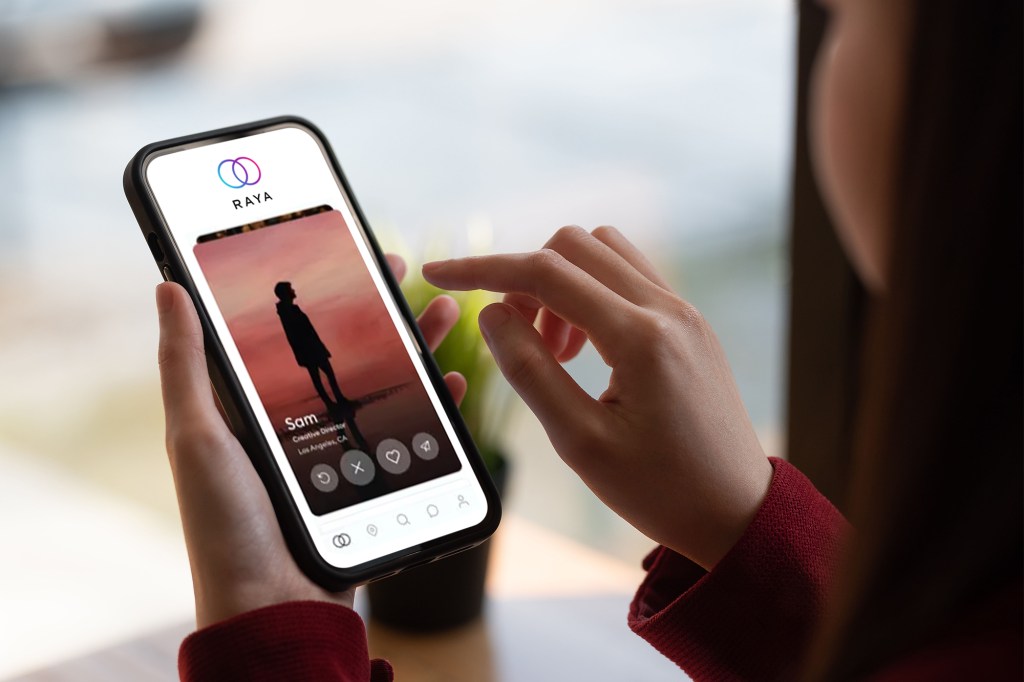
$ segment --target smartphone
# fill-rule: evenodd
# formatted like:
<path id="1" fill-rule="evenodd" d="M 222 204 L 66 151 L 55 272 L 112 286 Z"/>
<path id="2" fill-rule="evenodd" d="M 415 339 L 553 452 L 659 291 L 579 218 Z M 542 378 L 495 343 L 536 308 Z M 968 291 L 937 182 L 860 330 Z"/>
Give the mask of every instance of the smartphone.
<path id="1" fill-rule="evenodd" d="M 212 383 L 229 421 L 266 487 L 294 559 L 311 579 L 329 590 L 341 590 L 481 544 L 499 526 L 500 500 L 455 404 L 330 146 L 317 127 L 298 117 L 282 117 L 146 145 L 131 159 L 124 173 L 124 190 L 161 274 L 188 290 L 202 323 Z"/>

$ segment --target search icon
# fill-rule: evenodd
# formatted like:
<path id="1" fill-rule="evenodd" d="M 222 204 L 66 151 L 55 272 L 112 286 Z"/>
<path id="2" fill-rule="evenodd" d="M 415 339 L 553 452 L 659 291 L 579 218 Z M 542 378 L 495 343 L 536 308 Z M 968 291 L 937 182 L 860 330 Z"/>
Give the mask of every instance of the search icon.
<path id="1" fill-rule="evenodd" d="M 399 525 L 410 525 L 409 519 L 405 513 L 401 513 L 397 515 L 396 519 Z"/>

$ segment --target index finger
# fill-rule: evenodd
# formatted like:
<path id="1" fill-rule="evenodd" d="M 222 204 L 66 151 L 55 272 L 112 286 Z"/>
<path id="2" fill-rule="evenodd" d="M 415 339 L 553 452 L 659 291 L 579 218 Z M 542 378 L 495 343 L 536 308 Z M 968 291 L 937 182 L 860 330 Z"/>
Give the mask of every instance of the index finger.
<path id="1" fill-rule="evenodd" d="M 424 264 L 423 277 L 436 286 L 456 290 L 482 289 L 494 292 L 523 294 L 533 298 L 570 324 L 586 332 L 604 357 L 624 339 L 630 320 L 639 309 L 553 250 L 542 249 L 536 252 L 468 257 Z"/>

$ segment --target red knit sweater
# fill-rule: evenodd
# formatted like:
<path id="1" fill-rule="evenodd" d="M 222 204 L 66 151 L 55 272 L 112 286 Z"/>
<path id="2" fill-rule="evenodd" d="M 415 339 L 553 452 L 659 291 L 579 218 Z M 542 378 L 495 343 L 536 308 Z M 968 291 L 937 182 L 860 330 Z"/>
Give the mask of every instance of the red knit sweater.
<path id="1" fill-rule="evenodd" d="M 629 627 L 696 680 L 754 680 L 791 679 L 796 673 L 813 627 L 819 620 L 847 524 L 838 511 L 795 468 L 781 460 L 772 459 L 775 474 L 766 499 L 744 535 L 712 571 L 707 572 L 681 556 L 661 546 L 643 561 L 648 574 L 632 602 L 628 618 Z M 321 602 L 290 602 L 249 612 L 193 633 L 182 644 L 178 659 L 181 679 L 187 682 L 314 680 L 345 682 L 389 682 L 394 675 L 387 661 L 368 659 L 365 628 L 359 616 L 345 607 Z M 1022 647 L 1021 594 L 1020 588 L 979 609 L 978 616 L 958 633 L 873 675 L 873 682 L 980 679 L 991 680 L 1024 680 L 1024 651 Z"/>

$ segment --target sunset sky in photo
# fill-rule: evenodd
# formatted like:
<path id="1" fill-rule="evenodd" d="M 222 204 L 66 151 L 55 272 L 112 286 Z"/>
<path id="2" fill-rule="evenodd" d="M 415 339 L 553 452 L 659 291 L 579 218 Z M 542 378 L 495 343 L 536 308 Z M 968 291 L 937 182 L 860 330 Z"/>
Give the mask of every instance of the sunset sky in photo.
<path id="1" fill-rule="evenodd" d="M 277 430 L 286 416 L 298 416 L 309 405 L 318 411 L 322 409 L 306 370 L 297 364 L 276 311 L 275 284 L 289 280 L 297 296 L 295 302 L 306 314 L 331 354 L 331 362 L 345 397 L 354 398 L 416 379 L 414 369 L 339 211 L 333 210 L 195 245 L 195 253 L 248 370 Z"/>

